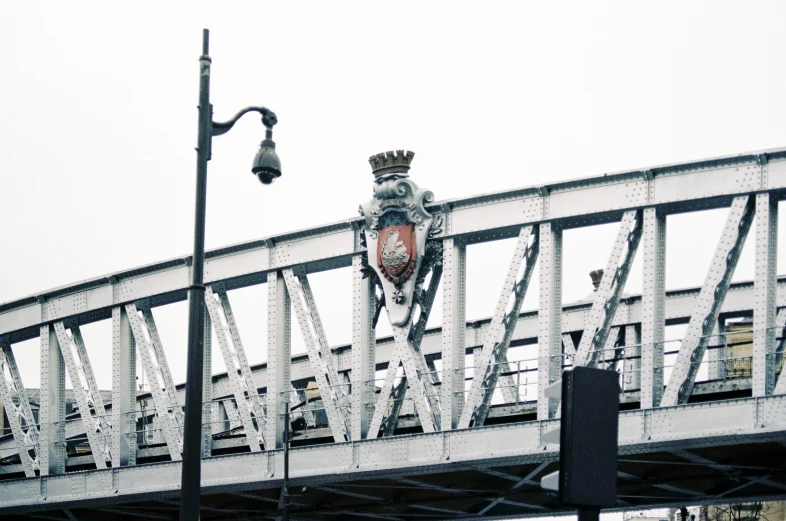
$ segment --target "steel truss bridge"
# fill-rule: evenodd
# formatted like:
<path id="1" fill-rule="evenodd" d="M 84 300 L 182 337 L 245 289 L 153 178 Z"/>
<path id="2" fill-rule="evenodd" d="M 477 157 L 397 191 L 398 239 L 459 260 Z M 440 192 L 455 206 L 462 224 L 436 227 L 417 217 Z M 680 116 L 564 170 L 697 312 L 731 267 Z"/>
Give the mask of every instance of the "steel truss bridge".
<path id="1" fill-rule="evenodd" d="M 365 263 L 364 220 L 355 219 L 211 251 L 206 264 L 208 327 L 216 330 L 219 346 L 205 345 L 206 375 L 203 393 L 203 519 L 275 519 L 281 498 L 286 403 L 293 405 L 291 465 L 293 498 L 293 519 L 332 520 L 509 519 L 560 513 L 555 497 L 539 488 L 539 477 L 557 468 L 558 449 L 546 434 L 558 424 L 556 401 L 543 391 L 572 363 L 620 371 L 619 509 L 773 498 L 786 495 L 786 377 L 779 375 L 786 328 L 786 281 L 776 278 L 777 202 L 786 197 L 786 149 L 613 174 L 431 204 L 427 209 L 444 224 L 429 242 L 441 246 L 409 326 L 393 328 L 393 338 L 374 338 L 382 300 Z M 179 258 L 45 292 L 0 306 L 0 391 L 12 433 L 0 438 L 0 513 L 5 519 L 175 519 L 179 495 L 184 389 L 173 383 L 151 309 L 186 299 L 191 258 Z M 666 215 L 727 207 L 727 218 L 702 287 L 668 292 L 664 288 Z M 598 289 L 588 300 L 568 305 L 562 303 L 562 230 L 614 222 L 620 226 Z M 466 245 L 516 237 L 516 248 L 492 318 L 469 320 L 465 315 Z M 309 285 L 309 274 L 352 266 L 352 345 L 330 345 Z M 227 293 L 233 289 L 266 283 L 268 303 L 267 364 L 249 366 Z M 80 330 L 82 324 L 112 320 L 112 401 L 102 401 Z M 724 323 L 735 316 L 751 319 L 752 350 L 749 373 L 729 376 Z M 14 343 L 40 338 L 40 398 L 36 417 L 14 357 Z M 747 236 L 755 243 L 755 280 L 729 283 Z M 643 294 L 622 294 L 634 256 L 643 256 Z M 304 336 L 308 354 L 292 358 L 290 349 L 291 308 Z M 442 288 L 443 325 L 435 330 L 425 327 L 439 284 Z M 667 324 L 688 324 L 682 342 L 665 343 L 663 333 Z M 73 383 L 78 412 L 65 416 L 65 374 Z M 539 309 L 521 312 L 526 291 L 538 291 Z M 151 391 L 135 391 L 137 356 Z M 229 373 L 210 375 L 210 355 L 222 357 Z M 507 359 L 510 351 L 519 347 L 527 356 Z M 538 262 L 538 281 L 530 280 Z M 696 378 L 703 366 L 708 377 Z"/>

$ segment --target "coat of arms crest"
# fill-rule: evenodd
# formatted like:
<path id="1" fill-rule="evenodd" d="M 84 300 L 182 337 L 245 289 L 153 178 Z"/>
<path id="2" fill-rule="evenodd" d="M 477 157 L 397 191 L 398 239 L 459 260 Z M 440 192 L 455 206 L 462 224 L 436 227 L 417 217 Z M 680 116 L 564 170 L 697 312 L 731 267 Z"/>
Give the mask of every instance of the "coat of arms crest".
<path id="1" fill-rule="evenodd" d="M 410 318 L 418 274 L 426 248 L 426 244 L 434 218 L 423 206 L 433 200 L 433 193 L 419 188 L 409 177 L 408 173 L 414 152 L 400 150 L 374 155 L 369 160 L 375 177 L 374 198 L 359 209 L 366 219 L 365 236 L 369 254 L 369 264 L 378 275 L 385 294 L 387 310 L 393 326 L 406 325 Z"/>

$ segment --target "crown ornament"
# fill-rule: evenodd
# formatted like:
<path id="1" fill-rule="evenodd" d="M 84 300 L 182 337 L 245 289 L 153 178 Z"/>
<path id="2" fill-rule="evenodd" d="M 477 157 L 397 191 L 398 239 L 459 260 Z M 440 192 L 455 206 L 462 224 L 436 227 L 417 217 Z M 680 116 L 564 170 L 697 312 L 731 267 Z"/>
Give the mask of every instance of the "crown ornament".
<path id="1" fill-rule="evenodd" d="M 414 152 L 401 150 L 396 150 L 377 154 L 369 158 L 369 162 L 372 168 L 372 172 L 376 179 L 385 175 L 392 174 L 398 174 L 408 178 L 408 172 L 410 168 L 410 164 L 414 156 Z"/>

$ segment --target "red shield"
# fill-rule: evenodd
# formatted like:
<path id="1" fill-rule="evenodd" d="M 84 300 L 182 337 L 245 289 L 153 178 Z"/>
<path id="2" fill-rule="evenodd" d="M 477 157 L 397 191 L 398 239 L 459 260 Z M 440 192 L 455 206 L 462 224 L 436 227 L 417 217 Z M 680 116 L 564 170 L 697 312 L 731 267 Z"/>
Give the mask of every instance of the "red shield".
<path id="1" fill-rule="evenodd" d="M 416 244 L 415 225 L 411 224 L 391 226 L 379 230 L 377 248 L 377 264 L 385 278 L 397 285 L 402 284 L 411 277 L 416 265 Z"/>

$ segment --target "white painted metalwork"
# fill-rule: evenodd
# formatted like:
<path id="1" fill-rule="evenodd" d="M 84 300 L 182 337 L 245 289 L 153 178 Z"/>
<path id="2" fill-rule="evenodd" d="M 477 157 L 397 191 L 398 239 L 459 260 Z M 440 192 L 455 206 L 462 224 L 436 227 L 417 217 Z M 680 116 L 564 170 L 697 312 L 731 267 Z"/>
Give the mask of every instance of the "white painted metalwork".
<path id="1" fill-rule="evenodd" d="M 65 366 L 53 325 L 45 325 L 40 328 L 41 381 L 39 421 L 39 442 L 42 449 L 39 455 L 40 475 L 53 475 L 65 473 L 66 448 L 65 443 Z"/>
<path id="2" fill-rule="evenodd" d="M 574 364 L 578 366 L 594 367 L 603 356 L 603 352 L 624 286 L 641 237 L 642 225 L 641 213 L 637 211 L 627 211 L 623 216 L 618 233 L 598 288 L 593 295 L 594 300 L 592 308 L 588 317 L 588 323 L 585 329 L 575 355 Z"/>
<path id="3" fill-rule="evenodd" d="M 100 469 L 107 468 L 106 462 L 112 462 L 111 447 L 111 429 L 101 395 L 95 380 L 80 331 L 78 327 L 73 327 L 67 332 L 62 322 L 55 322 L 54 328 L 60 348 L 72 385 L 93 457 L 96 467 Z"/>
<path id="4" fill-rule="evenodd" d="M 4 406 L 23 469 L 26 477 L 35 477 L 39 466 L 39 459 L 40 449 L 38 431 L 26 390 L 23 385 L 11 347 L 0 342 L 0 400 Z"/>
<path id="5" fill-rule="evenodd" d="M 138 310 L 135 304 L 127 304 L 126 310 L 133 333 L 138 354 L 140 355 L 145 373 L 148 379 L 156 410 L 156 419 L 164 434 L 169 453 L 172 460 L 181 460 L 184 412 L 179 402 L 158 334 L 152 314 L 149 310 Z"/>
<path id="6" fill-rule="evenodd" d="M 641 333 L 642 337 L 641 356 L 641 408 L 651 408 L 659 405 L 663 389 L 663 360 L 665 324 L 665 278 L 666 214 L 658 208 L 651 207 L 643 209 L 643 283 Z"/>
<path id="7" fill-rule="evenodd" d="M 616 371 L 618 363 L 622 354 L 623 349 L 618 347 L 618 343 L 620 339 L 620 328 L 610 328 L 603 347 L 599 354 L 600 356 L 597 357 L 603 368 Z"/>
<path id="8" fill-rule="evenodd" d="M 384 300 L 377 300 L 365 244 L 364 220 L 357 219 L 221 249 L 210 253 L 205 269 L 209 318 L 206 323 L 203 447 L 205 487 L 272 485 L 281 475 L 285 406 L 293 395 L 306 404 L 305 383 L 316 379 L 330 429 L 315 419 L 322 415 L 306 405 L 295 436 L 317 445 L 293 450 L 292 472 L 302 483 L 382 473 L 434 487 L 406 473 L 414 468 L 451 472 L 457 462 L 477 467 L 477 461 L 531 461 L 539 467 L 555 454 L 543 450 L 543 434 L 556 424 L 557 400 L 545 396 L 545 387 L 557 380 L 564 365 L 602 365 L 622 372 L 623 401 L 635 409 L 621 414 L 620 437 L 623 451 L 647 451 L 666 446 L 708 446 L 722 439 L 776 439 L 786 427 L 786 377 L 778 376 L 786 335 L 786 284 L 776 278 L 777 203 L 786 195 L 786 149 L 559 183 L 426 205 L 436 224 L 426 243 L 422 273 L 413 274 L 413 319 L 393 329 L 393 338 L 375 338 L 374 328 Z M 15 505 L 36 507 L 109 497 L 138 498 L 151 493 L 177 494 L 183 399 L 169 374 L 150 308 L 185 299 L 189 259 L 172 260 L 91 280 L 0 306 L 0 395 L 17 422 L 12 436 L 0 441 L 3 454 L 20 453 L 21 463 L 0 467 L 0 474 L 34 476 L 37 456 L 41 478 L 0 481 L 0 509 Z M 670 214 L 731 206 L 731 211 L 703 287 L 665 292 L 666 217 Z M 562 230 L 611 222 L 622 222 L 599 289 L 592 299 L 562 306 Z M 466 317 L 466 245 L 518 236 L 517 249 L 493 318 Z M 329 347 L 306 274 L 352 266 L 352 344 Z M 79 326 L 113 317 L 111 437 L 111 449 L 96 439 L 95 421 L 107 418 L 79 341 Z M 251 367 L 246 359 L 226 294 L 227 290 L 268 283 L 268 362 Z M 34 450 L 32 412 L 26 411 L 10 346 L 38 335 L 41 343 L 40 446 Z M 724 325 L 728 317 L 753 317 L 753 376 L 727 376 Z M 140 411 L 135 382 L 136 352 L 151 386 L 156 413 L 152 428 L 163 433 L 167 448 L 136 444 L 135 420 L 147 422 L 151 413 Z M 754 282 L 729 284 L 754 213 L 757 221 Z M 664 345 L 665 322 L 690 323 L 663 399 L 664 350 L 673 352 L 679 344 Z M 99 469 L 91 473 L 68 472 L 90 462 L 85 456 L 66 458 L 65 443 L 87 435 Z M 639 240 L 643 251 L 643 295 L 621 294 Z M 537 251 L 539 258 L 539 310 L 521 312 L 520 308 Z M 307 342 L 309 356 L 291 359 L 291 303 Z M 210 327 L 215 326 L 228 374 L 210 375 Z M 75 385 L 81 417 L 65 418 L 65 364 Z M 439 284 L 442 289 L 443 327 L 425 330 Z M 239 452 L 244 440 L 225 435 L 221 403 L 232 427 L 242 426 L 252 453 Z M 504 422 L 537 411 L 538 421 L 479 428 L 489 415 Z M 475 353 L 475 372 L 465 404 L 465 356 Z M 720 396 L 723 400 L 684 406 L 695 386 L 695 394 Z M 709 381 L 696 382 L 696 372 L 708 347 Z M 729 400 L 722 391 L 752 389 L 753 398 Z M 375 370 L 386 366 L 385 379 L 375 398 Z M 526 358 L 522 360 L 505 355 L 511 342 Z M 174 461 L 137 466 L 137 460 L 167 459 Z M 257 390 L 266 388 L 266 412 Z M 517 392 L 536 379 L 523 399 Z"/>
<path id="9" fill-rule="evenodd" d="M 443 243 L 443 306 L 442 351 L 441 355 L 442 365 L 441 400 L 442 409 L 440 430 L 450 430 L 458 427 L 460 416 L 464 406 L 464 390 L 466 347 L 465 340 L 466 312 L 465 302 L 466 296 L 466 246 L 456 239 L 446 239 Z"/>
<path id="10" fill-rule="evenodd" d="M 778 312 L 776 323 L 776 329 L 778 341 L 776 345 L 775 354 L 773 363 L 776 367 L 779 366 L 782 360 L 786 343 L 786 308 L 782 308 Z M 786 394 L 786 377 L 783 376 L 784 372 L 781 372 L 777 379 L 776 385 L 773 391 L 773 394 Z"/>
<path id="11" fill-rule="evenodd" d="M 433 378 L 425 360 L 421 347 L 424 332 L 442 272 L 441 266 L 435 266 L 428 287 L 424 292 L 420 304 L 418 319 L 411 319 L 405 327 L 392 325 L 394 344 L 389 360 L 385 378 L 375 407 L 368 434 L 368 438 L 376 438 L 382 426 L 384 435 L 389 435 L 393 433 L 408 388 L 412 389 L 414 403 L 424 432 L 438 431 L 441 423 L 439 399 L 433 384 Z M 404 372 L 395 388 L 394 384 L 397 377 L 400 363 Z"/>
<path id="12" fill-rule="evenodd" d="M 765 396 L 771 394 L 775 386 L 776 313 L 777 263 L 777 243 L 778 201 L 771 193 L 755 194 L 756 233 L 755 238 L 755 279 L 754 283 L 755 303 L 753 321 L 754 336 L 753 377 L 753 396 Z"/>
<path id="13" fill-rule="evenodd" d="M 537 228 L 530 225 L 522 227 L 490 327 L 487 332 L 479 359 L 475 361 L 475 375 L 459 421 L 459 428 L 466 428 L 471 425 L 480 426 L 485 422 L 501 368 L 500 364 L 507 362 L 505 356 L 520 313 L 520 308 L 526 294 L 538 252 L 539 245 Z"/>
<path id="14" fill-rule="evenodd" d="M 285 408 L 289 400 L 289 390 L 291 382 L 291 304 L 283 274 L 279 272 L 272 272 L 267 275 L 268 313 L 268 324 L 267 367 L 268 371 L 266 400 L 267 404 L 267 432 L 265 438 L 269 445 L 266 450 L 283 447 L 285 426 Z"/>
<path id="15" fill-rule="evenodd" d="M 698 370 L 722 303 L 728 289 L 731 277 L 738 261 L 739 255 L 752 222 L 754 210 L 754 198 L 750 196 L 741 196 L 734 199 L 718 245 L 684 338 L 678 356 L 662 398 L 661 405 L 666 406 L 686 403 L 691 394 Z"/>
<path id="16" fill-rule="evenodd" d="M 113 330 L 112 361 L 113 374 L 112 379 L 112 468 L 136 464 L 137 445 L 136 426 L 136 348 L 127 312 L 122 306 L 112 308 L 112 326 Z"/>
<path id="17" fill-rule="evenodd" d="M 537 331 L 538 349 L 538 391 L 537 414 L 538 420 L 545 420 L 555 417 L 558 401 L 545 395 L 546 388 L 560 377 L 562 365 L 562 231 L 557 225 L 550 223 L 540 224 L 539 236 L 540 250 L 538 330 Z"/>
<path id="18" fill-rule="evenodd" d="M 211 287 L 206 287 L 205 299 L 211 322 L 215 327 L 218 341 L 233 390 L 238 412 L 248 445 L 252 452 L 260 451 L 265 444 L 264 436 L 266 419 L 263 406 L 257 392 L 241 340 L 228 297 L 225 292 L 214 292 Z"/>
<path id="19" fill-rule="evenodd" d="M 304 486 L 321 486 L 327 477 L 333 480 L 363 479 L 364 475 L 384 476 L 388 479 L 405 478 L 412 473 L 411 465 L 426 467 L 433 473 L 465 470 L 465 466 L 493 459 L 498 466 L 511 465 L 524 460 L 537 464 L 553 460 L 558 454 L 552 450 L 544 451 L 541 436 L 543 431 L 557 425 L 560 420 L 549 420 L 540 425 L 536 421 L 436 433 L 425 433 L 349 443 L 333 443 L 293 449 L 290 454 L 291 477 Z M 753 420 L 774 404 L 785 402 L 785 396 L 750 398 L 681 406 L 662 409 L 626 411 L 620 414 L 620 453 L 629 454 L 651 450 L 675 439 L 674 425 L 680 425 L 679 436 L 689 438 L 695 442 L 721 443 L 724 439 L 731 444 L 741 436 L 766 434 Z M 10 480 L 1 484 L 0 509 L 23 505 L 29 507 L 44 505 L 52 508 L 72 502 L 111 497 L 121 500 L 145 499 L 152 493 L 160 494 L 177 493 L 181 462 L 164 462 L 89 473 L 70 473 L 65 476 L 51 476 L 40 479 L 44 486 L 54 485 L 47 496 L 40 495 L 37 480 Z M 204 487 L 259 486 L 273 487 L 280 483 L 281 476 L 260 474 L 260 468 L 283 469 L 283 450 L 270 453 L 247 453 L 210 458 L 203 461 L 202 474 Z M 107 473 L 117 474 L 117 480 L 101 478 Z M 786 418 L 780 417 L 779 427 L 786 428 Z M 775 439 L 779 434 L 772 433 L 768 439 Z M 29 485 L 30 481 L 37 485 L 33 490 Z"/>
<path id="20" fill-rule="evenodd" d="M 624 337 L 625 343 L 624 351 L 623 388 L 626 391 L 639 390 L 641 383 L 640 377 L 641 375 L 641 338 L 639 328 L 635 325 L 627 325 L 625 329 Z"/>
<path id="21" fill-rule="evenodd" d="M 372 409 L 375 391 L 374 379 L 375 375 L 375 351 L 376 343 L 374 326 L 373 322 L 375 309 L 375 293 L 373 279 L 364 272 L 364 260 L 362 256 L 354 256 L 353 261 L 353 287 L 352 300 L 353 304 L 352 343 L 351 351 L 352 357 L 351 376 L 352 380 L 351 399 L 352 420 L 351 425 L 351 439 L 358 440 L 366 438 L 373 411 Z"/>
<path id="22" fill-rule="evenodd" d="M 349 441 L 351 436 L 349 428 L 350 422 L 350 413 L 347 392 L 339 378 L 329 345 L 327 341 L 310 287 L 306 276 L 297 277 L 291 269 L 285 269 L 283 273 L 288 292 L 292 300 L 301 331 L 327 416 L 335 441 Z"/>

